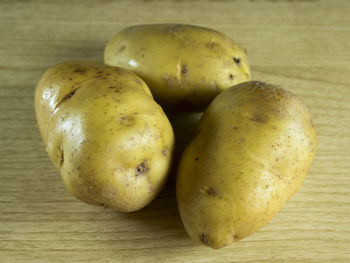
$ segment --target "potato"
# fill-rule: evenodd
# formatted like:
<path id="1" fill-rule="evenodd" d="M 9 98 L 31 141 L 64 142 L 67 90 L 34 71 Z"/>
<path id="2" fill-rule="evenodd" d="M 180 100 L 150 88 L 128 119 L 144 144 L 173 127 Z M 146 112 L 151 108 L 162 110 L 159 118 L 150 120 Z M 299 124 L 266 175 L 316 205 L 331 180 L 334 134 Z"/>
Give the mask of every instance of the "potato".
<path id="1" fill-rule="evenodd" d="M 152 24 L 128 27 L 117 34 L 106 46 L 104 56 L 105 63 L 114 66 L 119 66 L 132 71 L 141 77 L 147 83 L 156 99 L 163 105 L 184 110 L 197 111 L 205 109 L 214 97 L 223 90 L 231 86 L 250 79 L 250 71 L 245 51 L 228 37 L 214 30 L 197 26 L 174 24 Z"/>
<path id="2" fill-rule="evenodd" d="M 146 84 L 137 76 L 126 70 L 93 62 L 66 62 L 48 69 L 38 83 L 35 94 L 35 107 L 38 126 L 48 153 L 54 165 L 58 169 L 65 184 L 70 193 L 78 199 L 87 203 L 111 208 L 117 211 L 128 212 L 140 209 L 151 202 L 159 192 L 165 182 L 170 165 L 174 140 L 173 130 L 167 118 L 161 108 L 154 100 Z"/>
<path id="3" fill-rule="evenodd" d="M 317 143 L 317 136 L 308 110 L 300 98 L 279 87 L 259 82 L 246 82 L 227 89 L 215 98 L 203 115 L 197 126 L 196 134 L 184 152 L 179 165 L 176 190 L 179 210 L 184 226 L 191 238 L 213 248 L 219 248 L 248 236 L 267 224 L 270 220 L 293 195 L 301 185 L 314 156 Z"/>

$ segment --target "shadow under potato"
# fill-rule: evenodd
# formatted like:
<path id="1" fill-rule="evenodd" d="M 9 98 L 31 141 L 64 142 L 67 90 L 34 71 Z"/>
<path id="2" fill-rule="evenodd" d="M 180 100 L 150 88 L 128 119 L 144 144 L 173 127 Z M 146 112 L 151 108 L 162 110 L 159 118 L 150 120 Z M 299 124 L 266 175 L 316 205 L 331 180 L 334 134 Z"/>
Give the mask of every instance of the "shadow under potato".
<path id="1" fill-rule="evenodd" d="M 191 140 L 193 136 L 196 125 L 203 113 L 192 113 L 180 112 L 168 111 L 170 112 L 165 111 L 168 118 L 172 125 L 174 131 L 175 137 L 175 144 L 173 156 L 172 167 L 169 176 L 168 180 L 168 184 L 175 184 L 176 178 L 177 168 L 183 152 Z"/>
<path id="2" fill-rule="evenodd" d="M 167 112 L 166 112 L 168 118 L 172 124 L 175 135 L 175 145 L 171 170 L 166 184 L 158 196 L 146 207 L 138 211 L 130 213 L 123 213 L 122 217 L 130 221 L 134 221 L 138 224 L 142 224 L 148 227 L 154 227 L 155 231 L 161 229 L 166 231 L 166 235 L 168 234 L 177 236 L 177 238 L 190 240 L 187 235 L 184 229 L 178 212 L 176 198 L 176 178 L 177 168 L 183 152 L 190 141 L 194 132 L 195 127 L 202 114 L 202 113 Z"/>

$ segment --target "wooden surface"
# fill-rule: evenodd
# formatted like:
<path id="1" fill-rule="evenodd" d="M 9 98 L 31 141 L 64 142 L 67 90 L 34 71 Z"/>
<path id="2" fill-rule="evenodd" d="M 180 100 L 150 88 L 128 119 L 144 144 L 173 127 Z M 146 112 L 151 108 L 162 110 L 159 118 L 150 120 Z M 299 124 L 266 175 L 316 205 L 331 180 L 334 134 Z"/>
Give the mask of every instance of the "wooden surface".
<path id="1" fill-rule="evenodd" d="M 280 0 L 268 1 L 253 0 L 249 1 L 117 1 L 0 1 L 0 237 L 0 262 L 218 262 L 350 262 L 350 25 L 350 1 L 284 1 Z M 58 173 L 50 162 L 38 132 L 34 115 L 33 94 L 37 81 L 46 68 L 63 60 L 80 59 L 102 61 L 104 45 L 119 30 L 129 25 L 155 22 L 180 22 L 206 26 L 222 31 L 247 48 L 252 68 L 253 78 L 278 84 L 303 97 L 311 110 L 319 136 L 319 146 L 315 160 L 301 189 L 270 223 L 254 235 L 221 250 L 213 250 L 196 244 L 189 239 L 182 226 L 176 207 L 173 180 L 173 175 L 165 189 L 151 205 L 137 213 L 121 214 L 99 207 L 90 206 L 73 199 L 65 189 Z"/>

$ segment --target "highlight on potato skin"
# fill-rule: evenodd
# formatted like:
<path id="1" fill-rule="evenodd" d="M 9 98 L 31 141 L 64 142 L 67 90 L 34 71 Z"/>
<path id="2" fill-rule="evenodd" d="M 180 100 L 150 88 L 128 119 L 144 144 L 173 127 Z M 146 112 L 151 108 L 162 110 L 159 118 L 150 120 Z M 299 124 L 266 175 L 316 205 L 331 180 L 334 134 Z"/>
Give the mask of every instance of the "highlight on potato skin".
<path id="1" fill-rule="evenodd" d="M 246 51 L 236 43 L 220 32 L 200 26 L 177 24 L 150 24 L 132 26 L 124 29 L 111 39 L 105 48 L 104 57 L 105 64 L 122 67 L 132 71 L 141 77 L 149 86 L 156 100 L 169 108 L 191 111 L 203 111 L 217 94 L 233 85 L 250 80 L 250 71 Z"/>
<path id="2" fill-rule="evenodd" d="M 154 100 L 146 84 L 138 77 L 129 71 L 95 62 L 87 62 L 77 61 L 61 63 L 47 70 L 39 81 L 35 93 L 35 107 L 37 120 L 40 132 L 50 158 L 59 172 L 69 192 L 78 199 L 87 203 L 111 208 L 117 211 L 127 212 L 138 210 L 150 203 L 160 191 L 166 180 L 171 163 L 174 140 L 173 130 L 161 107 Z"/>
<path id="3" fill-rule="evenodd" d="M 289 92 L 279 87 L 261 82 L 251 81 L 234 86 L 224 91 L 216 97 L 204 113 L 197 126 L 195 136 L 189 144 L 183 154 L 178 169 L 176 190 L 178 206 L 182 221 L 187 232 L 192 239 L 200 243 L 213 248 L 220 248 L 250 235 L 266 225 L 281 208 L 294 194 L 301 185 L 315 154 L 317 143 L 317 135 L 313 125 L 310 113 L 301 99 Z"/>

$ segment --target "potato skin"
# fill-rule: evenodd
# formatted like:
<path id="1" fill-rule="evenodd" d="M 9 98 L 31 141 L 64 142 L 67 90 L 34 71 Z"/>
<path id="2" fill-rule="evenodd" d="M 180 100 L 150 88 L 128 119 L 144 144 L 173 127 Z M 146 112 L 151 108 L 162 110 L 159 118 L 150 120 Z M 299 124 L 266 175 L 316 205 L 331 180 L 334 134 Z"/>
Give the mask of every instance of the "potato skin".
<path id="1" fill-rule="evenodd" d="M 132 71 L 144 79 L 150 88 L 157 101 L 169 107 L 185 110 L 196 111 L 204 110 L 215 96 L 228 87 L 250 79 L 250 72 L 246 52 L 228 37 L 214 30 L 197 26 L 177 24 L 152 24 L 148 25 L 140 25 L 129 27 L 119 32 L 106 46 L 104 56 L 105 64 L 122 67 Z"/>
<path id="2" fill-rule="evenodd" d="M 293 195 L 301 185 L 314 156 L 317 143 L 317 136 L 308 110 L 300 98 L 281 88 L 260 82 L 246 82 L 227 89 L 215 98 L 203 115 L 197 127 L 196 135 L 186 149 L 180 161 L 176 186 L 178 206 L 184 226 L 191 238 L 213 248 L 220 248 L 250 235 L 268 223 L 271 219 Z"/>
<path id="3" fill-rule="evenodd" d="M 64 182 L 71 194 L 80 200 L 90 204 L 108 207 L 118 211 L 126 212 L 138 210 L 151 202 L 158 193 L 165 182 L 170 165 L 174 139 L 172 128 L 167 118 L 161 108 L 154 100 L 146 84 L 134 74 L 123 69 L 109 66 L 94 62 L 65 62 L 48 69 L 41 78 L 35 92 L 35 107 L 38 126 L 50 158 L 55 166 L 59 171 Z"/>

